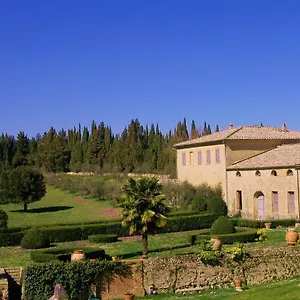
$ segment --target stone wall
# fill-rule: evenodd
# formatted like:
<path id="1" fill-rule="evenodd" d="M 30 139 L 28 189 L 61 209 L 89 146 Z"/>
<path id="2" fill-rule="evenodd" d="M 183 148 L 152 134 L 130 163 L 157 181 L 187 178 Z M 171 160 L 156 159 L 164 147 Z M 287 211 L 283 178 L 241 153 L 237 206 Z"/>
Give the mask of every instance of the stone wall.
<path id="1" fill-rule="evenodd" d="M 224 258 L 221 266 L 206 266 L 201 262 L 199 257 L 195 255 L 189 255 L 187 256 L 180 256 L 161 258 L 149 259 L 144 262 L 143 275 L 144 288 L 147 292 L 150 286 L 154 286 L 159 293 L 174 292 L 181 289 L 195 289 L 221 288 L 233 286 L 233 277 L 242 277 L 241 268 L 234 268 L 234 276 L 232 273 L 232 267 Z M 300 275 L 300 248 L 289 248 L 285 247 L 279 248 L 273 248 L 259 248 L 250 250 L 251 256 L 245 264 L 246 272 L 246 280 L 249 285 L 269 282 L 273 280 L 295 277 Z"/>

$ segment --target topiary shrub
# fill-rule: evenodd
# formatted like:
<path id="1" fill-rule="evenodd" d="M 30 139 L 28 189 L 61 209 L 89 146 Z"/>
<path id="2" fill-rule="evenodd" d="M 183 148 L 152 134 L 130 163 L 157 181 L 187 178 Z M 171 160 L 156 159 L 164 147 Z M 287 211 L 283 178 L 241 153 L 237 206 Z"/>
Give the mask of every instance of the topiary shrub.
<path id="1" fill-rule="evenodd" d="M 228 212 L 228 209 L 226 204 L 223 199 L 218 197 L 216 197 L 209 199 L 207 202 L 207 208 L 208 212 L 219 216 L 227 216 Z"/>
<path id="2" fill-rule="evenodd" d="M 236 231 L 234 225 L 232 221 L 226 217 L 222 216 L 221 216 L 216 220 L 214 221 L 211 227 L 210 232 L 211 235 L 224 234 L 228 234 L 237 232 Z"/>
<path id="3" fill-rule="evenodd" d="M 8 219 L 8 215 L 1 209 L 0 210 L 0 229 L 7 228 Z"/>
<path id="4" fill-rule="evenodd" d="M 27 232 L 22 239 L 21 243 L 21 247 L 27 249 L 35 249 L 46 248 L 50 246 L 50 241 L 45 235 L 42 231 L 37 228 L 33 228 L 27 231 Z"/>
<path id="5" fill-rule="evenodd" d="M 192 211 L 201 212 L 207 211 L 207 203 L 205 199 L 199 195 L 198 195 L 194 197 L 192 201 L 191 206 Z"/>
<path id="6" fill-rule="evenodd" d="M 89 242 L 96 243 L 113 243 L 118 241 L 118 236 L 113 234 L 101 234 L 97 235 L 92 235 L 88 236 L 88 238 Z"/>

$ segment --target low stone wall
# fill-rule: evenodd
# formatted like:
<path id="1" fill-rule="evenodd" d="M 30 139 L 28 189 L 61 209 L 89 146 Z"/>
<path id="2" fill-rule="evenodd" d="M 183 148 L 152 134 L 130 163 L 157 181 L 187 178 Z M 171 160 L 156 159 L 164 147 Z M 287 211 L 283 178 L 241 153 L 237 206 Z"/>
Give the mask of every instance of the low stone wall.
<path id="1" fill-rule="evenodd" d="M 241 277 L 241 268 L 235 268 L 235 275 L 232 274 L 232 267 L 225 258 L 220 266 L 207 266 L 203 264 L 198 256 L 194 255 L 188 255 L 186 256 L 180 256 L 161 258 L 149 259 L 144 262 L 143 271 L 143 277 L 144 287 L 146 291 L 152 286 L 160 293 L 171 292 L 175 292 L 180 289 L 195 289 L 221 288 L 233 286 L 233 277 Z M 296 276 L 300 276 L 300 248 L 297 247 L 293 248 L 284 247 L 280 248 L 259 248 L 250 250 L 251 258 L 249 258 L 245 264 L 246 272 L 245 272 L 248 285 L 265 283 L 277 279 L 291 278 Z"/>

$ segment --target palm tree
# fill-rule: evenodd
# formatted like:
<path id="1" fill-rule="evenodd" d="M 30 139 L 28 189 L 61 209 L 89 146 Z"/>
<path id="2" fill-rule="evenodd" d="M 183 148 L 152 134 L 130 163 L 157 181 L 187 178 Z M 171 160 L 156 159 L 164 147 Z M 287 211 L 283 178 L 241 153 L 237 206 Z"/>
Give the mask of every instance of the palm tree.
<path id="1" fill-rule="evenodd" d="M 162 193 L 162 186 L 156 177 L 148 178 L 150 177 L 144 177 L 140 179 L 129 178 L 127 182 L 123 187 L 123 202 L 119 205 L 123 208 L 121 213 L 124 218 L 122 222 L 122 226 L 129 226 L 129 235 L 138 234 L 142 234 L 142 254 L 147 257 L 148 249 L 148 234 L 156 233 L 158 230 L 166 225 L 167 220 L 166 216 L 170 209 L 164 202 L 165 197 Z"/>

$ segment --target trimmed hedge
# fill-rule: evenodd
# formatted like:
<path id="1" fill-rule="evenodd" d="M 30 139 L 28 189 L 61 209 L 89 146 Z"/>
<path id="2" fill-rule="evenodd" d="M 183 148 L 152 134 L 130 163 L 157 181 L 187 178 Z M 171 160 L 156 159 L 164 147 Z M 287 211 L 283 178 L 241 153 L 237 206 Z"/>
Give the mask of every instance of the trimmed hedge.
<path id="1" fill-rule="evenodd" d="M 214 221 L 211 227 L 210 232 L 212 234 L 231 234 L 236 232 L 235 229 L 233 222 L 228 218 L 223 216 L 220 216 Z"/>
<path id="2" fill-rule="evenodd" d="M 188 236 L 188 239 L 191 245 L 194 245 L 200 243 L 204 240 L 208 240 L 214 237 L 216 237 L 221 240 L 222 244 L 231 244 L 237 242 L 245 243 L 248 242 L 255 242 L 258 236 L 256 229 L 244 229 L 238 228 L 236 232 L 237 233 L 225 234 L 216 235 L 214 234 L 210 234 L 209 230 L 204 231 L 200 234 L 193 234 Z"/>
<path id="3" fill-rule="evenodd" d="M 23 238 L 26 232 L 27 231 L 22 231 L 20 232 L 15 232 L 9 233 L 11 232 L 6 232 L 0 233 L 0 247 L 15 246 L 16 246 L 20 245 Z"/>
<path id="4" fill-rule="evenodd" d="M 96 243 L 113 243 L 118 241 L 118 235 L 112 234 L 101 234 L 97 235 L 92 235 L 88 236 L 88 238 L 89 242 Z"/>
<path id="5" fill-rule="evenodd" d="M 27 232 L 22 239 L 21 243 L 21 247 L 25 249 L 33 249 L 48 248 L 50 245 L 50 241 L 48 237 L 44 234 L 44 232 L 37 228 L 33 228 L 27 231 Z"/>
<path id="6" fill-rule="evenodd" d="M 70 261 L 71 257 L 71 253 L 75 250 L 79 249 L 74 247 L 70 247 L 68 248 L 55 249 L 51 249 L 36 251 L 32 251 L 30 254 L 31 259 L 35 262 L 40 262 L 61 261 L 65 262 Z M 105 252 L 103 249 L 89 248 L 82 248 L 81 250 L 83 251 L 86 256 L 87 259 L 106 259 L 111 260 L 111 257 L 105 254 Z"/>
<path id="7" fill-rule="evenodd" d="M 255 220 L 245 219 L 235 218 L 231 218 L 231 219 L 234 223 L 234 225 L 240 227 L 259 228 L 263 228 L 265 227 L 265 223 L 271 223 L 271 228 L 275 228 L 278 226 L 288 227 L 291 226 L 295 226 L 296 220 L 294 219 L 290 219 L 270 220 Z"/>

